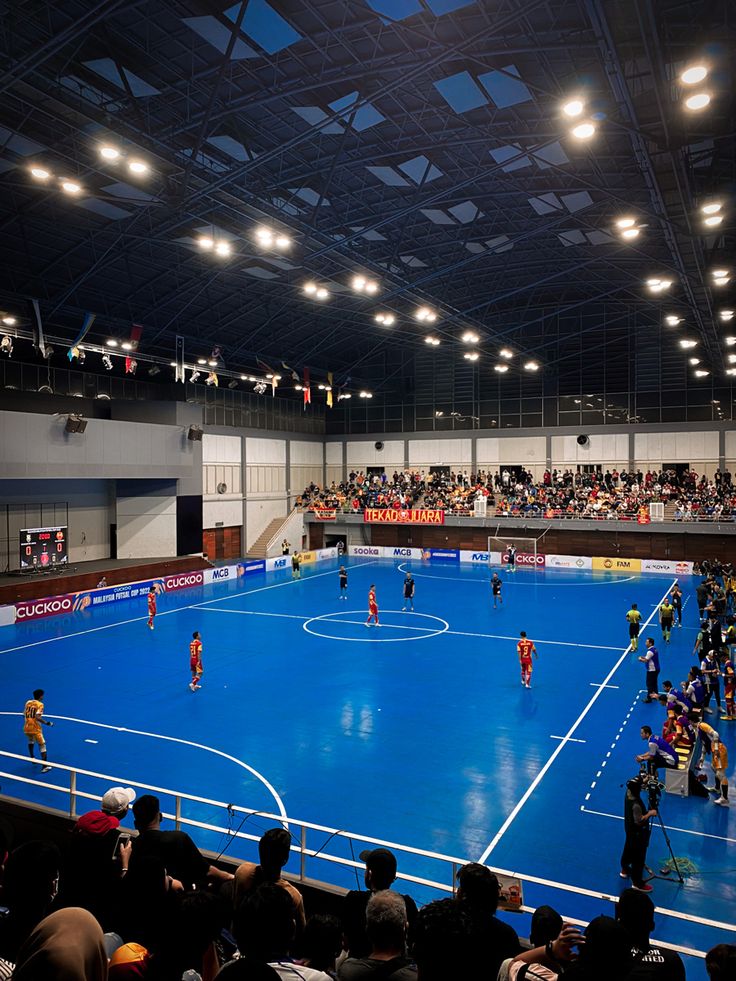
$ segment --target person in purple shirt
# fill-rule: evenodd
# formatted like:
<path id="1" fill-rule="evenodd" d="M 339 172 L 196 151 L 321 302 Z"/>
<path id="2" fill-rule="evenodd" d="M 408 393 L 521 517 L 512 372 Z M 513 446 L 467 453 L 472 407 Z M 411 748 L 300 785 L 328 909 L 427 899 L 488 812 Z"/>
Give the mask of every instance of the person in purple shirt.
<path id="1" fill-rule="evenodd" d="M 656 773 L 657 767 L 677 768 L 678 760 L 676 752 L 664 738 L 653 735 L 651 728 L 647 726 L 642 726 L 640 732 L 642 740 L 647 741 L 648 745 L 648 751 L 635 757 L 637 762 L 647 764 L 647 768 L 650 773 Z"/>
<path id="2" fill-rule="evenodd" d="M 658 699 L 658 680 L 660 669 L 658 650 L 655 648 L 653 638 L 649 637 L 646 640 L 646 648 L 644 656 L 638 656 L 638 660 L 646 665 L 646 684 L 647 696 L 643 701 L 648 703 Z"/>

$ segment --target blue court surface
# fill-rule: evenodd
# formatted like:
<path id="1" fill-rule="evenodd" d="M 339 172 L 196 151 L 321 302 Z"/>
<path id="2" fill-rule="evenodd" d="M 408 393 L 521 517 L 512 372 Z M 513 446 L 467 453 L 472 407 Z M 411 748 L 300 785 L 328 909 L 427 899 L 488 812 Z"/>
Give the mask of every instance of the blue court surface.
<path id="1" fill-rule="evenodd" d="M 504 606 L 493 611 L 486 567 L 350 558 L 348 602 L 338 600 L 337 562 L 305 567 L 300 582 L 284 572 L 160 597 L 155 631 L 146 629 L 145 599 L 1 630 L 2 681 L 0 749 L 25 753 L 19 713 L 34 687 L 45 688 L 49 756 L 56 762 L 324 825 L 606 894 L 618 894 L 624 782 L 639 769 L 633 757 L 644 749 L 638 727 L 648 721 L 657 732 L 664 717 L 660 706 L 641 704 L 644 668 L 629 651 L 625 612 L 634 600 L 650 624 L 641 634 L 655 637 L 663 658 L 661 680 L 683 681 L 691 664 L 697 617 L 693 585 L 685 584 L 684 626 L 664 649 L 655 610 L 672 581 L 668 577 L 553 570 L 502 572 Z M 698 871 L 684 885 L 656 879 L 653 897 L 658 907 L 719 922 L 733 921 L 736 812 L 702 800 L 663 796 L 662 812 L 676 855 L 687 858 Z M 659 914 L 655 937 L 700 951 L 736 936 L 716 926 Z M 572 917 L 588 918 L 611 908 L 594 898 L 534 883 L 525 885 L 525 904 L 551 903 Z M 539 650 L 530 691 L 521 686 L 515 644 L 524 628 Z M 188 643 L 195 628 L 202 632 L 205 670 L 201 692 L 189 691 Z M 350 859 L 365 846 L 311 831 L 308 846 Z M 63 795 L 1 779 L 4 792 L 64 808 Z M 346 886 L 356 881 L 353 870 L 311 859 L 308 874 Z M 399 871 L 431 879 L 450 878 L 426 857 L 403 855 Z M 220 833 L 191 832 L 205 846 L 250 855 L 248 843 L 231 844 Z M 405 568 L 416 575 L 416 613 L 402 612 L 402 581 Z M 382 627 L 364 627 L 369 584 L 377 585 Z M 668 856 L 660 829 L 653 832 L 648 864 L 656 871 Z M 28 762 L 0 757 L 1 770 L 41 779 Z M 736 759 L 736 724 L 721 721 L 711 718 Z M 186 812 L 205 823 L 224 824 L 204 803 Z M 243 829 L 257 836 L 271 823 L 256 814 Z M 68 775 L 57 770 L 42 779 L 68 787 Z M 689 977 L 704 977 L 702 962 L 688 959 Z M 522 934 L 529 928 L 525 917 L 505 914 Z M 104 788 L 80 777 L 80 788 L 96 793 Z M 430 891 L 411 889 L 424 900 Z"/>

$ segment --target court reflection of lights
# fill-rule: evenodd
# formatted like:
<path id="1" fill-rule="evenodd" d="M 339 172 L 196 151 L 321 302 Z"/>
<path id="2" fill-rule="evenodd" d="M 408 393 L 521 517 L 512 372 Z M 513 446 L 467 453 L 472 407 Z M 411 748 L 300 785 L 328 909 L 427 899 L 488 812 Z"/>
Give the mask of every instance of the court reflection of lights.
<path id="1" fill-rule="evenodd" d="M 348 702 L 343 705 L 341 716 L 341 725 L 343 736 L 358 736 L 362 741 L 367 741 L 372 738 L 374 730 L 374 716 L 372 707 L 366 706 L 356 709 L 352 702 Z"/>

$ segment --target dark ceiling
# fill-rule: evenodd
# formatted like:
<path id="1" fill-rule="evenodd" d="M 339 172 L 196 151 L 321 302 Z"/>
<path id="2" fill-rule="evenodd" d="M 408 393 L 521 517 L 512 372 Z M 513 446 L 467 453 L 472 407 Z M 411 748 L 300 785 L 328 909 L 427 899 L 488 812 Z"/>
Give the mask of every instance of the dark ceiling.
<path id="1" fill-rule="evenodd" d="M 116 0 L 94 3 L 0 2 L 0 307 L 29 327 L 28 299 L 38 299 L 47 333 L 71 342 L 88 311 L 97 314 L 89 341 L 126 336 L 132 322 L 143 326 L 140 355 L 171 360 L 176 335 L 183 335 L 190 360 L 220 345 L 228 368 L 240 372 L 282 362 L 321 378 L 328 372 L 388 395 L 387 361 L 463 360 L 468 329 L 480 335 L 473 371 L 492 376 L 502 346 L 512 349 L 511 373 L 536 357 L 545 373 L 559 370 L 559 326 L 547 337 L 546 324 L 555 314 L 598 308 L 633 331 L 660 325 L 667 312 L 683 318 L 672 337 L 698 339 L 702 366 L 721 378 L 728 366 L 721 307 L 729 305 L 732 284 L 714 288 L 712 269 L 732 267 L 734 236 L 734 46 L 736 7 L 726 1 L 606 0 L 246 0 L 234 3 Z M 287 252 L 260 249 L 253 232 L 264 223 L 294 240 Z M 349 287 L 356 273 L 381 280 L 378 296 L 356 295 Z M 710 71 L 702 85 L 685 87 L 678 80 L 684 67 L 703 63 Z M 707 228 L 699 208 L 713 198 L 722 203 L 723 224 Z M 202 251 L 196 241 L 201 234 L 230 243 L 229 258 Z M 637 239 L 622 240 L 615 221 L 630 214 L 642 229 Z M 686 111 L 684 98 L 704 89 L 713 97 L 703 112 Z M 592 140 L 576 140 L 568 132 L 582 118 L 597 126 Z M 560 106 L 575 95 L 586 104 L 579 120 L 567 119 Z M 653 275 L 673 281 L 662 297 L 647 291 L 643 281 Z M 309 279 L 331 290 L 323 304 L 302 293 Z M 439 312 L 430 328 L 411 316 L 420 304 Z M 72 179 L 83 188 L 75 197 L 60 191 L 58 178 Z M 585 355 L 593 365 L 601 356 L 594 329 Z M 144 160 L 151 173 L 133 177 L 125 161 Z M 115 163 L 99 157 L 102 143 L 124 152 Z M 377 311 L 391 311 L 397 320 L 389 328 L 373 322 Z M 34 180 L 29 167 L 44 167 L 52 176 L 45 182 Z M 428 351 L 428 332 L 443 343 Z"/>

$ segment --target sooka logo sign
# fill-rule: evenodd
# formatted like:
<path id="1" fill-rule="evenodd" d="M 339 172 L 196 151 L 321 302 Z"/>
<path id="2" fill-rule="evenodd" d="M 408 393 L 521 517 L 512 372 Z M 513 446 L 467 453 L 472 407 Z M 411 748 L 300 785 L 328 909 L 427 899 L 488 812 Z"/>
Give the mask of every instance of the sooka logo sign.
<path id="1" fill-rule="evenodd" d="M 377 556 L 380 554 L 378 547 L 355 547 L 354 551 L 354 555 Z"/>

